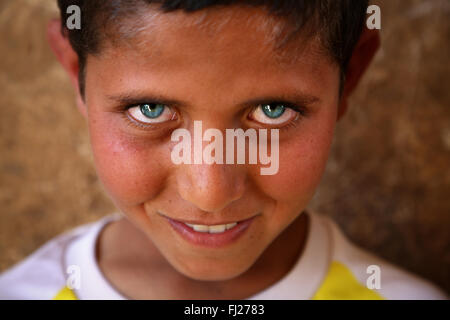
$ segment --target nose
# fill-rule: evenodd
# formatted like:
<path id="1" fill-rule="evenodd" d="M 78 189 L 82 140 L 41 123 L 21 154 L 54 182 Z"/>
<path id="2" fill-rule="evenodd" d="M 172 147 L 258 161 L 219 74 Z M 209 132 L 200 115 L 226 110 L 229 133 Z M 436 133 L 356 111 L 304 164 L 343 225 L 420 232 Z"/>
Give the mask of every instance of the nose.
<path id="1" fill-rule="evenodd" d="M 177 186 L 179 194 L 184 200 L 188 201 L 203 211 L 214 213 L 219 212 L 243 196 L 245 189 L 245 170 L 243 166 L 224 164 L 214 164 L 194 164 L 184 165 L 178 172 Z"/>

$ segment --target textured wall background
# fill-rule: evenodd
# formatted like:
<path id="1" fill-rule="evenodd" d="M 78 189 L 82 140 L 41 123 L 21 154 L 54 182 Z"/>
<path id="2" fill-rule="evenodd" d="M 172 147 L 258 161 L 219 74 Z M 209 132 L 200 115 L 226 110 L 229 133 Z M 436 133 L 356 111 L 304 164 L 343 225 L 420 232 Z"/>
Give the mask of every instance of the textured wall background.
<path id="1" fill-rule="evenodd" d="M 331 157 L 321 185 L 311 205 L 315 209 L 334 217 L 353 241 L 387 259 L 432 281 L 450 292 L 450 90 L 450 0 L 376 1 L 382 8 L 382 48 L 353 98 L 348 113 L 338 125 Z M 76 109 L 68 79 L 52 55 L 45 39 L 46 22 L 57 14 L 53 0 L 0 0 L 0 272 L 25 257 L 45 242 L 63 231 L 83 223 L 93 221 L 115 209 L 104 194 L 93 167 L 86 126 Z"/>

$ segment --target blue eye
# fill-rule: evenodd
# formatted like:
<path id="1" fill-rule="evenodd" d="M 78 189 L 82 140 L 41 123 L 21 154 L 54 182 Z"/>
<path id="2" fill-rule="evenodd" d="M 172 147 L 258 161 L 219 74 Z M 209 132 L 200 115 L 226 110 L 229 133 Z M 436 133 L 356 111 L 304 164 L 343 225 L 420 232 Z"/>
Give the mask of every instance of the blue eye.
<path id="1" fill-rule="evenodd" d="M 289 121 L 295 120 L 299 117 L 300 113 L 295 106 L 281 102 L 273 102 L 269 103 L 264 103 L 260 104 L 250 113 L 249 117 L 254 120 L 262 124 L 273 125 L 281 125 L 289 123 Z"/>
<path id="2" fill-rule="evenodd" d="M 275 119 L 280 117 L 285 112 L 286 108 L 283 104 L 264 104 L 262 105 L 261 106 L 262 110 L 266 116 L 267 116 L 272 119 Z"/>
<path id="3" fill-rule="evenodd" d="M 139 107 L 142 114 L 151 119 L 155 119 L 159 117 L 163 112 L 165 108 L 165 105 L 161 104 L 143 104 L 139 106 Z"/>
<path id="4" fill-rule="evenodd" d="M 128 108 L 128 113 L 131 117 L 140 122 L 148 124 L 153 124 L 166 122 L 175 119 L 176 113 L 168 106 L 164 104 L 154 103 L 145 103 L 139 104 Z"/>

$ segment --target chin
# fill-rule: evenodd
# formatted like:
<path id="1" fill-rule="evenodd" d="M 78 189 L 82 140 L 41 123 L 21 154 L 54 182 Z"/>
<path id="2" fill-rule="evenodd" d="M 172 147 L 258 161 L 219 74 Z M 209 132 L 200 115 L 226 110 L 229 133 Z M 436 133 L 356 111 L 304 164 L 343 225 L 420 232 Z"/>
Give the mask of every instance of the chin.
<path id="1" fill-rule="evenodd" d="M 198 262 L 191 265 L 174 266 L 178 272 L 191 279 L 199 281 L 225 281 L 230 280 L 239 276 L 249 269 L 251 262 L 246 265 L 230 265 L 223 261 L 217 261 L 214 263 L 209 262 L 202 264 L 198 264 Z"/>

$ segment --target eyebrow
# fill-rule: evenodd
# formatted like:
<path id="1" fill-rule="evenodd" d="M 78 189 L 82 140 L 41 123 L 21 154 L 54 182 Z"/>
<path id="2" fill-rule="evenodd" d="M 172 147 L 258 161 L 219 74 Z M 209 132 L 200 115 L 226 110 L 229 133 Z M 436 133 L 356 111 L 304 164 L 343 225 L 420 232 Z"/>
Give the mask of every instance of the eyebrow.
<path id="1" fill-rule="evenodd" d="M 140 92 L 133 93 L 132 91 L 128 93 L 115 95 L 107 95 L 107 99 L 117 104 L 124 106 L 130 106 L 145 103 L 154 103 L 184 107 L 189 107 L 190 103 L 186 101 L 170 98 L 160 94 L 144 94 Z M 312 95 L 296 91 L 298 92 L 288 93 L 273 94 L 250 99 L 238 104 L 239 107 L 243 107 L 247 106 L 256 105 L 273 102 L 283 102 L 283 101 L 305 106 L 317 103 L 321 101 L 317 96 Z"/>

